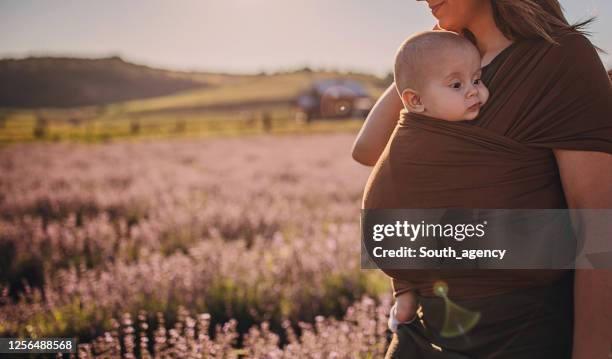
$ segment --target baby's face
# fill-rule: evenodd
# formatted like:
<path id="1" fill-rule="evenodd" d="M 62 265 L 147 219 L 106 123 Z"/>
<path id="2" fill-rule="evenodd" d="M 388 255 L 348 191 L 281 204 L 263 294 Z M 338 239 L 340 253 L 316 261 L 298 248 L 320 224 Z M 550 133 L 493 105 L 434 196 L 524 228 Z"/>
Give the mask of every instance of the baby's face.
<path id="1" fill-rule="evenodd" d="M 424 87 L 420 93 L 424 109 L 423 114 L 440 119 L 450 121 L 473 120 L 479 113 L 480 109 L 488 99 L 490 93 L 480 79 L 481 73 L 481 58 L 476 50 L 467 49 L 463 51 L 449 51 L 445 59 L 429 67 L 432 72 L 428 77 Z"/>

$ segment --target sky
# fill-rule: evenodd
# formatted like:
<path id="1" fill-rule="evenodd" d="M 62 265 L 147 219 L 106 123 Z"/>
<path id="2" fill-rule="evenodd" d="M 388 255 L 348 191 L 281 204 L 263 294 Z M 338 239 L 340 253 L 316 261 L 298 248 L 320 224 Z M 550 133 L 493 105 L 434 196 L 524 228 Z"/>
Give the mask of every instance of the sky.
<path id="1" fill-rule="evenodd" d="M 121 57 L 128 61 L 160 68 L 216 72 L 250 73 L 290 70 L 303 67 L 369 72 L 381 75 L 391 70 L 395 51 L 405 38 L 416 32 L 431 29 L 436 22 L 425 3 L 409 0 L 181 0 L 174 1 L 160 0 L 94 0 L 0 0 L 0 58 L 21 58 L 29 56 Z M 570 23 L 594 15 L 598 16 L 598 21 L 590 27 L 592 42 L 612 54 L 612 0 L 561 0 Z M 612 66 L 612 56 L 602 54 L 602 60 L 608 69 Z"/>

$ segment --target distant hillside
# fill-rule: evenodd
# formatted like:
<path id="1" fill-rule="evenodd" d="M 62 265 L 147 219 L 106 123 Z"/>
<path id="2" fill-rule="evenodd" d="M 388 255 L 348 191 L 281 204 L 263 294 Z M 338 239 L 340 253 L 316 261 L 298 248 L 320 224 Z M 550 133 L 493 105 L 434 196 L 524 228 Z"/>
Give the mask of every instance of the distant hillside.
<path id="1" fill-rule="evenodd" d="M 84 59 L 39 57 L 23 59 L 0 59 L 0 107 L 38 108 L 43 107 L 70 107 L 94 105 L 173 94 L 185 90 L 206 87 L 218 80 L 219 75 L 210 75 L 195 73 L 177 72 L 155 69 L 145 66 L 128 63 L 117 57 L 97 59 Z"/>

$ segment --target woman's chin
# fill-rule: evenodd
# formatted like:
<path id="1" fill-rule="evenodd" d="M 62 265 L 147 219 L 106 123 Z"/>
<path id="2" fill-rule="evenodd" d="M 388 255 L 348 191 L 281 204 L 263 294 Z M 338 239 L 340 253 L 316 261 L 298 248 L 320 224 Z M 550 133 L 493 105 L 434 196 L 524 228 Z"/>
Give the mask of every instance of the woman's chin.
<path id="1" fill-rule="evenodd" d="M 438 27 L 439 27 L 444 30 L 453 32 L 460 33 L 462 29 L 459 29 L 451 23 L 447 22 L 449 21 L 444 21 L 444 19 L 438 19 Z"/>

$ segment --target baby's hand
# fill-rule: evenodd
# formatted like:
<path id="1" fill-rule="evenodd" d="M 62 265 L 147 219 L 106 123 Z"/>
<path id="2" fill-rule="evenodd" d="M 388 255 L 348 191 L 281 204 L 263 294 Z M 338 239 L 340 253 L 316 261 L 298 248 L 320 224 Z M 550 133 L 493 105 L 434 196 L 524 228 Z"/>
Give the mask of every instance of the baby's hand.
<path id="1" fill-rule="evenodd" d="M 396 311 L 396 318 L 400 323 L 404 322 L 408 322 L 414 319 L 416 315 L 417 305 L 417 300 L 414 292 L 410 291 L 399 295 L 396 299 L 397 308 Z"/>

